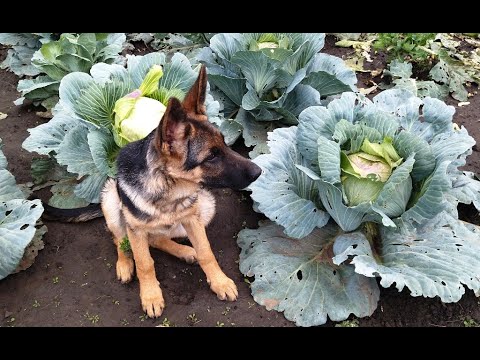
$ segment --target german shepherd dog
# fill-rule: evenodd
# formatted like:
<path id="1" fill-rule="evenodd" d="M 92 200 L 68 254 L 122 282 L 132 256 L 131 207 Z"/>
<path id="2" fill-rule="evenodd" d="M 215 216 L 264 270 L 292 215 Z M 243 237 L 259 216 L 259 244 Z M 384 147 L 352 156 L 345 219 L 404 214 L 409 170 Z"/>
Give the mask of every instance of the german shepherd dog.
<path id="1" fill-rule="evenodd" d="M 124 284 L 132 280 L 135 267 L 140 286 L 140 296 L 143 309 L 150 317 L 160 317 L 165 305 L 159 282 L 156 277 L 153 260 L 150 254 L 150 246 L 164 251 L 190 263 L 197 261 L 206 275 L 208 284 L 220 300 L 236 301 L 238 293 L 235 283 L 223 273 L 212 252 L 205 229 L 215 214 L 215 197 L 204 187 L 242 189 L 258 178 L 261 173 L 260 167 L 227 147 L 220 131 L 208 121 L 205 104 L 207 77 L 205 66 L 201 66 L 198 77 L 182 102 L 172 96 L 169 101 L 165 112 L 158 127 L 145 138 L 131 143 L 121 149 L 117 158 L 118 178 L 107 180 L 101 195 L 101 208 L 117 248 L 118 258 L 116 269 L 118 279 Z M 126 236 L 129 240 L 133 257 L 121 250 L 120 245 Z M 188 237 L 193 247 L 177 243 L 171 238 Z"/>

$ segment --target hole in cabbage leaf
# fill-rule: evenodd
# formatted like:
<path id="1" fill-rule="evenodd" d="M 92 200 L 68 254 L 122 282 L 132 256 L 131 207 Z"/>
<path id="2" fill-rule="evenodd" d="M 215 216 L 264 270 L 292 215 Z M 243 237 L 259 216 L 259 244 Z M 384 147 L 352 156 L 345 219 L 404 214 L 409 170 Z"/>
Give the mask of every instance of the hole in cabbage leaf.
<path id="1" fill-rule="evenodd" d="M 443 281 L 441 281 L 442 285 L 445 286 L 446 286 L 446 283 Z"/>
<path id="2" fill-rule="evenodd" d="M 31 209 L 33 209 L 37 207 L 37 204 L 33 204 L 30 208 Z"/>
<path id="3" fill-rule="evenodd" d="M 29 225 L 27 224 L 25 224 L 21 226 L 20 229 L 20 230 L 24 230 L 24 229 L 28 228 Z"/>
<path id="4" fill-rule="evenodd" d="M 13 211 L 11 210 L 7 210 L 5 214 L 5 216 L 7 216 Z"/>
<path id="5" fill-rule="evenodd" d="M 298 280 L 302 280 L 303 276 L 302 271 L 300 270 L 298 270 L 296 275 L 297 275 Z"/>

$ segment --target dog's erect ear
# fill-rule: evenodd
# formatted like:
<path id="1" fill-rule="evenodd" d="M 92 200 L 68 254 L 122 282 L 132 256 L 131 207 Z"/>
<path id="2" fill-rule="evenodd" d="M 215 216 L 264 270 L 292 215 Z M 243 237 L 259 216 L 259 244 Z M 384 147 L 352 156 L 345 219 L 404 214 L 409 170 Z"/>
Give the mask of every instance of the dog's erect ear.
<path id="1" fill-rule="evenodd" d="M 176 146 L 186 138 L 190 129 L 190 125 L 186 120 L 186 113 L 180 101 L 177 98 L 173 97 L 169 99 L 167 107 L 162 119 L 157 129 L 155 143 L 158 150 L 168 150 L 170 151 L 175 150 Z"/>
<path id="2" fill-rule="evenodd" d="M 197 79 L 183 100 L 183 104 L 188 116 L 199 121 L 207 121 L 208 119 L 206 113 L 206 107 L 204 103 L 206 98 L 207 80 L 207 76 L 206 69 L 205 65 L 202 65 Z"/>

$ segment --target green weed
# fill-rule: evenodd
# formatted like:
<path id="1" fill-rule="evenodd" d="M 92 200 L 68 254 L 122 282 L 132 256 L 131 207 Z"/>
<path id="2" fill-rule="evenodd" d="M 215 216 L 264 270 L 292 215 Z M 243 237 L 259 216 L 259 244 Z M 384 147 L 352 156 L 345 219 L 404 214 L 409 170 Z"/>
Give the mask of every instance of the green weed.
<path id="1" fill-rule="evenodd" d="M 336 327 L 359 327 L 359 323 L 358 319 L 355 319 L 351 320 L 346 320 L 339 323 L 334 326 Z"/>
<path id="2" fill-rule="evenodd" d="M 125 236 L 120 244 L 120 249 L 124 252 L 130 252 L 131 250 L 131 248 L 129 240 L 127 236 Z"/>

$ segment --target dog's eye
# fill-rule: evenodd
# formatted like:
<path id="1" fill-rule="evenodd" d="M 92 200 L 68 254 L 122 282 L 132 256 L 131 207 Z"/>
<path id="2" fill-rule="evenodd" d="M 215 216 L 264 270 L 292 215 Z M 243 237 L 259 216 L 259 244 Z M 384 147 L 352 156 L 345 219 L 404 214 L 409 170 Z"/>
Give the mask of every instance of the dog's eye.
<path id="1" fill-rule="evenodd" d="M 212 148 L 209 155 L 204 159 L 204 161 L 209 162 L 214 160 L 215 159 L 216 159 L 220 152 L 218 148 Z"/>
<path id="2" fill-rule="evenodd" d="M 217 154 L 215 153 L 210 153 L 210 155 L 208 155 L 205 159 L 205 161 L 210 162 L 208 161 L 213 161 L 217 156 Z"/>

